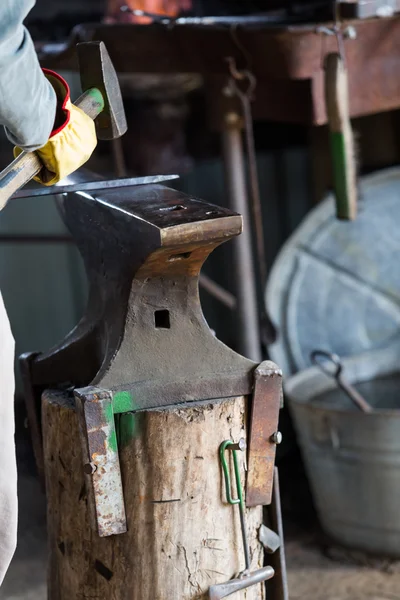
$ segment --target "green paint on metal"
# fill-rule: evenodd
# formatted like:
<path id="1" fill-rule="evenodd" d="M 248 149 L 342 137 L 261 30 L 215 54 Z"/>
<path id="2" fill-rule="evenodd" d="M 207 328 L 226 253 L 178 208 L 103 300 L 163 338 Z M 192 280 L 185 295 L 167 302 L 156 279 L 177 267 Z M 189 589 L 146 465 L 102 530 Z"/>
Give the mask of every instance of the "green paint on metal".
<path id="1" fill-rule="evenodd" d="M 110 433 L 107 440 L 108 446 L 110 450 L 116 453 L 118 452 L 118 445 L 115 427 L 110 431 Z"/>
<path id="2" fill-rule="evenodd" d="M 346 147 L 344 134 L 340 132 L 331 132 L 330 139 L 333 167 L 334 183 L 338 218 L 349 219 L 350 211 L 350 200 L 348 196 L 347 166 Z"/>
<path id="3" fill-rule="evenodd" d="M 85 93 L 90 96 L 92 100 L 99 108 L 99 112 L 103 111 L 105 106 L 105 104 L 103 96 L 100 90 L 96 88 L 91 88 Z"/>
<path id="4" fill-rule="evenodd" d="M 131 392 L 127 391 L 122 391 L 113 393 L 113 409 L 114 413 L 125 413 L 136 410 L 137 408 L 136 404 L 133 399 Z"/>
<path id="5" fill-rule="evenodd" d="M 103 414 L 106 421 L 109 426 L 109 434 L 107 437 L 107 444 L 109 449 L 113 452 L 118 452 L 118 446 L 115 428 L 114 414 L 113 407 L 111 400 L 103 400 Z"/>
<path id="6" fill-rule="evenodd" d="M 104 401 L 103 399 L 103 414 L 105 419 L 107 423 L 110 423 L 114 418 L 114 414 L 112 402 L 110 400 Z"/>

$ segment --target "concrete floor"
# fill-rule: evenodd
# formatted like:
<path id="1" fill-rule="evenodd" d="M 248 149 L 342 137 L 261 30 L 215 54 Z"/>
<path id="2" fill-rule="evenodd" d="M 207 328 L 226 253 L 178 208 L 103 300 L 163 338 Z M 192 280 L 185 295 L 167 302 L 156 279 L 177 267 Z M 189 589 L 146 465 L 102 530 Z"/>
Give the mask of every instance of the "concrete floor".
<path id="1" fill-rule="evenodd" d="M 290 600 L 400 600 L 400 561 L 372 559 L 360 553 L 347 551 L 336 547 L 328 547 L 322 550 L 316 534 L 308 534 L 303 531 L 288 527 L 286 543 Z M 19 481 L 19 496 L 20 508 L 18 549 L 0 592 L 0 600 L 46 600 L 46 558 L 45 507 L 44 497 L 36 480 L 31 476 L 22 474 Z"/>

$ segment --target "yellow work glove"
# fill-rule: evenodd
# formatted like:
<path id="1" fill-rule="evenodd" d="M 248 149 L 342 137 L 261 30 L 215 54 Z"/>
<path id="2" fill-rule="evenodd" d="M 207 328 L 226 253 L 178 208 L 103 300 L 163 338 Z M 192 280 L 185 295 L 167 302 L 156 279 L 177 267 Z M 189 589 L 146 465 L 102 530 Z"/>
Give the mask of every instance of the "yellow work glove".
<path id="1" fill-rule="evenodd" d="M 63 179 L 83 165 L 90 157 L 97 144 L 97 139 L 93 120 L 80 109 L 71 103 L 69 85 L 59 74 L 43 68 L 44 74 L 54 88 L 57 98 L 57 110 L 54 128 L 47 143 L 41 148 L 36 151 L 39 156 L 44 167 L 34 179 L 43 185 L 50 186 Z M 22 148 L 14 147 L 14 156 L 16 157 L 22 152 Z"/>

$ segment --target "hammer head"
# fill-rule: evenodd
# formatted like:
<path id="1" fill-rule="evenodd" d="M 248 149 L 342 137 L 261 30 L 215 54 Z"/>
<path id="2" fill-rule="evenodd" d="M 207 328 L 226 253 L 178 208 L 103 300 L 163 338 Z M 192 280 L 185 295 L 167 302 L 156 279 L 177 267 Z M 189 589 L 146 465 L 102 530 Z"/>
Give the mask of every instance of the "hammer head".
<path id="1" fill-rule="evenodd" d="M 77 44 L 78 57 L 82 90 L 85 92 L 92 88 L 97 88 L 102 94 L 104 100 L 105 106 L 102 112 L 96 117 L 95 122 L 98 138 L 104 140 L 111 140 L 122 136 L 127 131 L 127 126 L 125 114 L 120 87 L 117 75 L 106 48 L 103 42 L 92 41 Z"/>

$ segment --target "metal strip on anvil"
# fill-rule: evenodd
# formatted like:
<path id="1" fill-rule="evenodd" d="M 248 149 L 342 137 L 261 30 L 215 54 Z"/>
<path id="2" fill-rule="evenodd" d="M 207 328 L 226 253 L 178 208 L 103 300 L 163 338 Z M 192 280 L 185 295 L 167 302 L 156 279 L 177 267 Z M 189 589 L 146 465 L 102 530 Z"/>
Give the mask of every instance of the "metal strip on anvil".
<path id="1" fill-rule="evenodd" d="M 50 187 L 28 188 L 24 188 L 14 193 L 11 199 L 34 197 L 80 192 L 104 192 L 108 190 L 141 185 L 155 184 L 178 179 L 180 175 L 174 174 L 167 175 L 149 176 L 133 178 L 124 178 L 109 180 L 102 180 L 62 185 L 56 184 Z"/>

